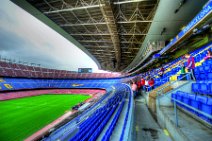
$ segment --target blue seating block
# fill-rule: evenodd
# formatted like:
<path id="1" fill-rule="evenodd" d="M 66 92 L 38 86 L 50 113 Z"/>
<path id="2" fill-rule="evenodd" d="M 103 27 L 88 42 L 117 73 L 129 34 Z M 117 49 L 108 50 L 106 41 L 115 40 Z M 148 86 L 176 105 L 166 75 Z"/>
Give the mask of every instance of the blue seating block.
<path id="1" fill-rule="evenodd" d="M 211 115 L 212 115 L 212 98 L 208 98 L 207 106 L 203 106 L 203 111 Z M 210 118 L 207 119 L 205 120 L 212 124 L 212 119 L 208 119 Z"/>
<path id="2" fill-rule="evenodd" d="M 211 98 L 203 97 L 199 96 L 197 99 L 198 102 L 200 102 L 200 104 L 199 108 L 201 111 L 210 115 L 212 115 L 212 99 Z M 204 120 L 210 123 L 212 123 L 212 120 L 206 116 L 202 114 L 199 114 L 200 117 Z"/>

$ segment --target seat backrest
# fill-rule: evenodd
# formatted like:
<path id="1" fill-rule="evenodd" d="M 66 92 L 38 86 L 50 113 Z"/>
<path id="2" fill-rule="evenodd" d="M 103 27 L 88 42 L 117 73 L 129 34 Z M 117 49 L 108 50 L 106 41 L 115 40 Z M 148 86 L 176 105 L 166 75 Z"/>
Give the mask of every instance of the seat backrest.
<path id="1" fill-rule="evenodd" d="M 187 97 L 189 97 L 189 99 L 194 100 L 196 100 L 196 95 L 195 94 L 191 94 Z"/>
<path id="2" fill-rule="evenodd" d="M 203 103 L 203 104 L 207 104 L 208 98 L 204 96 L 197 96 L 196 99 L 197 101 Z"/>
<path id="3" fill-rule="evenodd" d="M 201 83 L 200 86 L 201 91 L 207 91 L 208 90 L 208 86 L 207 83 Z"/>
<path id="4" fill-rule="evenodd" d="M 189 93 L 184 93 L 186 92 L 182 93 L 182 96 L 185 98 L 189 98 Z"/>
<path id="5" fill-rule="evenodd" d="M 208 72 L 210 70 L 210 66 L 208 65 L 204 65 L 204 70 Z"/>
<path id="6" fill-rule="evenodd" d="M 192 83 L 192 91 L 195 92 L 199 89 L 199 85 L 201 84 L 198 83 Z"/>
<path id="7" fill-rule="evenodd" d="M 172 98 L 176 98 L 176 94 L 174 93 L 172 93 L 171 96 Z"/>
<path id="8" fill-rule="evenodd" d="M 208 100 L 207 104 L 212 106 L 212 98 L 208 98 Z"/>
<path id="9" fill-rule="evenodd" d="M 212 72 L 208 72 L 210 73 L 207 73 L 207 78 L 208 80 L 212 80 Z"/>
<path id="10" fill-rule="evenodd" d="M 200 72 L 204 72 L 204 67 L 202 66 L 200 66 L 199 69 Z"/>
<path id="11" fill-rule="evenodd" d="M 212 95 L 212 83 L 208 83 L 208 89 L 211 95 Z"/>

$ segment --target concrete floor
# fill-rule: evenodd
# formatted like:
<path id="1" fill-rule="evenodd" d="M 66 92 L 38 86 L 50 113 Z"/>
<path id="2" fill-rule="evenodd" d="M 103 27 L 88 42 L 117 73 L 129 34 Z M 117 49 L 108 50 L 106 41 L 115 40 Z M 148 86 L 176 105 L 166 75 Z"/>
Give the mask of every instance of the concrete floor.
<path id="1" fill-rule="evenodd" d="M 204 125 L 195 119 L 190 116 L 179 110 L 178 109 L 178 113 L 179 117 L 178 120 L 179 125 L 178 130 L 180 130 L 181 134 L 190 141 L 212 141 L 212 129 L 209 128 Z M 161 109 L 166 117 L 168 118 L 174 123 L 175 119 L 174 116 L 173 107 L 161 107 Z"/>
<path id="2" fill-rule="evenodd" d="M 159 126 L 153 118 L 150 113 L 146 105 L 145 99 L 141 96 L 138 96 L 135 100 L 135 105 L 134 128 L 133 137 L 133 141 L 171 141 L 171 139 L 168 132 L 165 130 L 160 128 Z"/>

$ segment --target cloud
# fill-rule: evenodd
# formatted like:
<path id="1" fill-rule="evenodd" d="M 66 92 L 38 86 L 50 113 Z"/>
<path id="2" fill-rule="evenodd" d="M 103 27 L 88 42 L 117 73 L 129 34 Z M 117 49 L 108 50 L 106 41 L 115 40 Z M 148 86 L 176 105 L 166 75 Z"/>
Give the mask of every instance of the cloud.
<path id="1" fill-rule="evenodd" d="M 41 64 L 47 66 L 56 66 L 59 68 L 68 68 L 71 70 L 76 70 L 80 67 L 90 67 L 97 71 L 97 66 L 93 60 L 73 44 L 69 41 L 57 33 L 49 27 L 40 21 L 35 18 L 31 15 L 11 2 L 6 0 L 1 1 L 0 10 L 0 54 L 14 59 L 20 58 L 26 61 Z"/>

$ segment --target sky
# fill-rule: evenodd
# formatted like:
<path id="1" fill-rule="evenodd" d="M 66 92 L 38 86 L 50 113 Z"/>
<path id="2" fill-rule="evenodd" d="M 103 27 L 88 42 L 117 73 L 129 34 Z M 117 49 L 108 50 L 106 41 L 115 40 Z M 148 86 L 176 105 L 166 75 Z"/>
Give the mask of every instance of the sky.
<path id="1" fill-rule="evenodd" d="M 93 68 L 93 72 L 100 72 L 95 62 L 88 56 L 84 52 L 79 49 L 73 44 L 49 27 L 25 11 L 13 3 L 7 0 L 1 0 L 0 11 L 0 54 L 1 58 L 6 58 L 24 61 L 27 62 L 39 64 L 46 67 L 76 71 L 80 68 L 86 67 L 87 68 Z"/>

